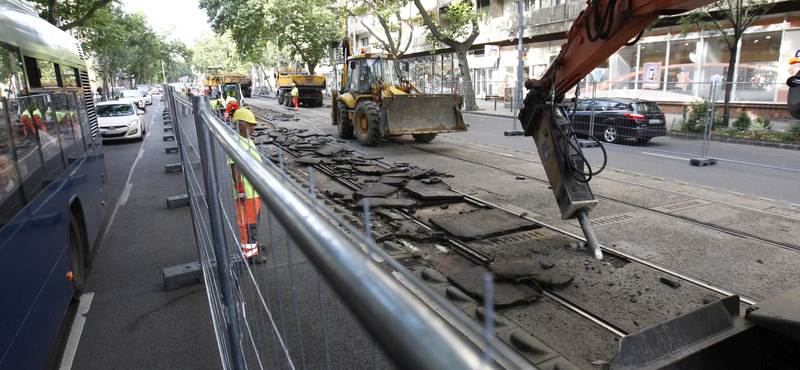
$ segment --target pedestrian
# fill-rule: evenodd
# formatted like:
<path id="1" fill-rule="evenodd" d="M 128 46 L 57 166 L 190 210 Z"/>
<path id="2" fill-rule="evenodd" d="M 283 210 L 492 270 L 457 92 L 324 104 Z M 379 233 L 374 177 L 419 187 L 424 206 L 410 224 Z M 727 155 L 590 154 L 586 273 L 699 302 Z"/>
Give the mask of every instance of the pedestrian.
<path id="1" fill-rule="evenodd" d="M 266 258 L 259 255 L 258 236 L 258 225 L 260 214 L 261 200 L 259 195 L 248 180 L 238 169 L 233 160 L 229 157 L 227 162 L 230 166 L 234 189 L 234 194 L 238 217 L 238 222 L 240 237 L 240 245 L 242 253 L 249 263 L 261 264 L 266 262 Z M 236 138 L 241 146 L 245 148 L 257 161 L 262 162 L 261 157 L 254 142 L 250 138 L 254 132 L 256 123 L 255 117 L 249 109 L 244 108 L 238 110 L 233 114 L 232 121 L 239 134 Z"/>
<path id="2" fill-rule="evenodd" d="M 96 89 L 98 95 L 99 95 L 101 100 L 104 101 L 105 101 L 103 94 L 103 88 L 100 86 L 98 86 L 97 91 Z"/>
<path id="3" fill-rule="evenodd" d="M 298 99 L 299 91 L 295 83 L 292 83 L 291 85 L 292 87 L 291 94 L 293 102 L 293 103 L 295 106 L 294 110 L 296 111 L 300 110 L 298 108 Z"/>

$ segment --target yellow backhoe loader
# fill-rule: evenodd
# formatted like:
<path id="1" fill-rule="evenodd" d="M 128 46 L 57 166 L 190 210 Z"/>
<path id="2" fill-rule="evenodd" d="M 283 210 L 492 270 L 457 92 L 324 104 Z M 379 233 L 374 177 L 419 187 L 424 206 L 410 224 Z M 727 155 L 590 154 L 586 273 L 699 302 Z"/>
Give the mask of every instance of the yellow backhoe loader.
<path id="1" fill-rule="evenodd" d="M 414 84 L 402 77 L 397 59 L 392 54 L 380 53 L 364 53 L 347 58 L 344 69 L 341 90 L 332 94 L 332 123 L 338 126 L 339 137 L 350 138 L 355 136 L 362 145 L 375 146 L 383 136 L 412 135 L 417 142 L 426 143 L 434 139 L 438 133 L 468 131 L 461 112 L 463 100 L 461 96 L 454 94 L 423 94 Z"/>

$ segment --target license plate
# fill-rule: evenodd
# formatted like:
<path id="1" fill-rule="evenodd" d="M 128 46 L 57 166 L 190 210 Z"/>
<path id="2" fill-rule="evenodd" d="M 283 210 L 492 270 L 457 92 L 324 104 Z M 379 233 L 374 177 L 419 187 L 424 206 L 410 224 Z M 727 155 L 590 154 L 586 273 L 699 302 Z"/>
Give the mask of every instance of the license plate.
<path id="1" fill-rule="evenodd" d="M 661 122 L 660 119 L 649 119 L 649 123 L 659 123 Z"/>
<path id="2" fill-rule="evenodd" d="M 102 130 L 101 133 L 103 135 L 108 135 L 112 133 L 112 131 L 106 130 Z"/>

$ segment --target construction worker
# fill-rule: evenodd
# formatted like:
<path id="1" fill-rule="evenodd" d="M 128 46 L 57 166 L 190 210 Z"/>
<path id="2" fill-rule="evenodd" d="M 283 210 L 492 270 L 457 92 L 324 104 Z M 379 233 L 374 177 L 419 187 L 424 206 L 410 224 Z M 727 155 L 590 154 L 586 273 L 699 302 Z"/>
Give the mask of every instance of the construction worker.
<path id="1" fill-rule="evenodd" d="M 296 111 L 300 110 L 298 108 L 298 101 L 299 91 L 295 83 L 292 83 L 291 85 L 292 87 L 291 94 L 293 102 L 295 106 L 294 110 Z"/>
<path id="2" fill-rule="evenodd" d="M 218 115 L 219 113 L 219 105 L 220 101 L 217 99 L 212 98 L 208 100 L 210 101 L 209 102 L 211 110 L 214 115 Z"/>
<path id="3" fill-rule="evenodd" d="M 237 113 L 236 112 L 236 110 L 239 109 L 239 103 L 229 92 L 228 94 L 228 98 L 225 99 L 225 120 L 227 121 L 231 114 Z"/>
<path id="4" fill-rule="evenodd" d="M 34 110 L 32 114 L 33 123 L 46 134 L 48 133 L 48 132 L 43 122 L 43 117 L 40 108 L 37 106 Z M 37 127 L 34 127 L 35 132 Z"/>
<path id="5" fill-rule="evenodd" d="M 257 243 L 257 231 L 260 213 L 261 202 L 260 197 L 248 180 L 237 168 L 232 159 L 228 158 L 227 162 L 230 166 L 233 183 L 237 209 L 241 248 L 242 253 L 249 263 L 261 264 L 266 262 L 266 258 L 259 255 L 259 247 Z M 239 133 L 236 137 L 239 143 L 257 160 L 261 162 L 261 156 L 257 149 L 256 145 L 250 138 L 254 131 L 256 123 L 255 117 L 249 109 L 244 108 L 236 111 L 232 117 L 233 124 Z"/>

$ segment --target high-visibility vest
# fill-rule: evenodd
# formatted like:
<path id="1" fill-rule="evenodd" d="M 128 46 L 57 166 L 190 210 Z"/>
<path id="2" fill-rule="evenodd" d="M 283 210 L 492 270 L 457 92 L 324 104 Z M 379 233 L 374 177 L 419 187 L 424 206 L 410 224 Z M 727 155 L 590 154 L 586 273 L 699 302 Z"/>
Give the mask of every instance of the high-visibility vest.
<path id="1" fill-rule="evenodd" d="M 225 101 L 226 106 L 232 102 L 237 102 L 236 98 L 232 97 L 233 96 L 228 96 Z"/>

